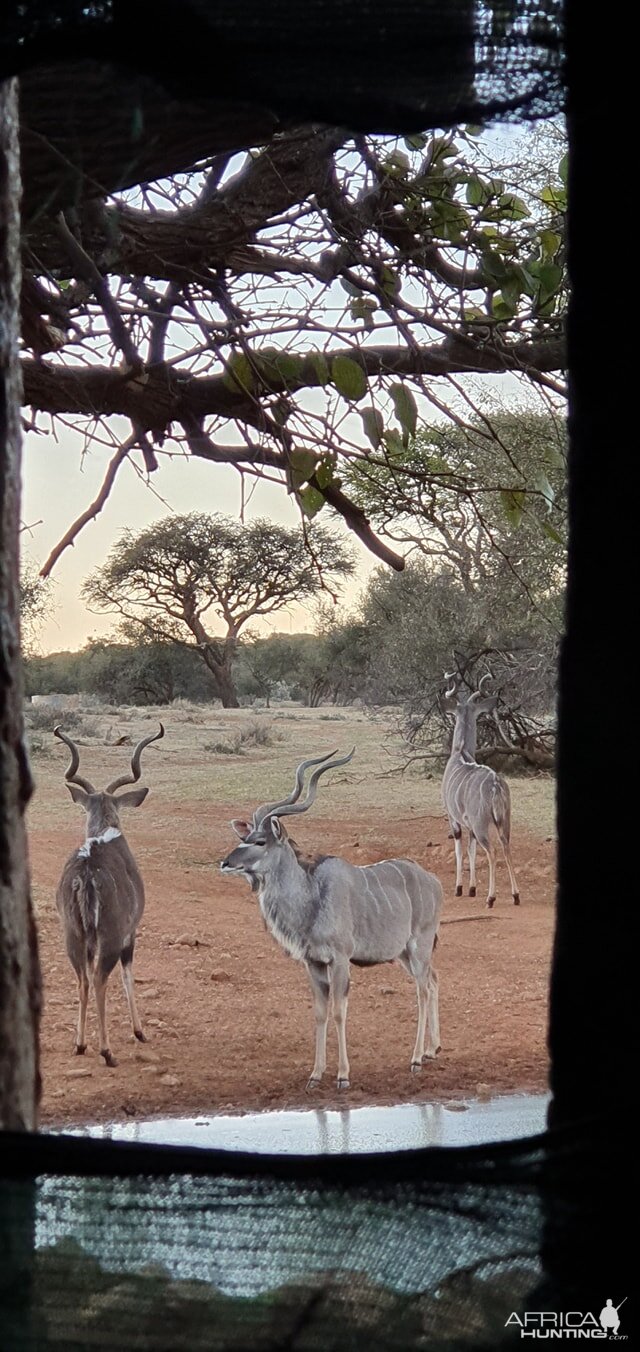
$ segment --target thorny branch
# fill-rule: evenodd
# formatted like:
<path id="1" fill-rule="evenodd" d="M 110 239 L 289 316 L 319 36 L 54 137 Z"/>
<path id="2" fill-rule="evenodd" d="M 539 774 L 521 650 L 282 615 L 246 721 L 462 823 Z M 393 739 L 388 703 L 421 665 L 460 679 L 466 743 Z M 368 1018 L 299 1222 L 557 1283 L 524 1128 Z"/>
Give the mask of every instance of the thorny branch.
<path id="1" fill-rule="evenodd" d="M 133 434 L 122 446 L 140 446 L 148 474 L 163 453 L 192 454 L 260 478 L 266 474 L 296 493 L 304 486 L 336 513 L 372 553 L 395 569 L 403 568 L 402 556 L 379 538 L 341 480 L 344 465 L 385 460 L 389 435 L 405 435 L 394 419 L 393 392 L 400 383 L 415 391 L 420 419 L 434 406 L 439 414 L 461 420 L 469 376 L 510 375 L 530 401 L 536 388 L 559 403 L 565 395 L 564 274 L 551 258 L 546 265 L 549 295 L 536 289 L 534 274 L 543 236 L 561 241 L 562 226 L 535 190 L 527 196 L 526 212 L 499 204 L 526 190 L 513 177 L 498 181 L 482 149 L 463 132 L 426 136 L 408 151 L 391 138 L 348 137 L 342 129 L 305 126 L 278 132 L 239 163 L 230 150 L 213 145 L 205 166 L 188 155 L 172 177 L 107 194 L 76 165 L 75 204 L 61 209 L 60 195 L 51 188 L 49 209 L 28 210 L 24 233 L 23 374 L 26 405 L 94 429 L 116 417 L 129 419 Z M 59 543 L 44 567 L 47 573 L 81 528 L 101 510 L 127 453 L 121 447 L 111 461 L 100 494 Z M 369 408 L 382 415 L 382 436 L 372 449 L 359 429 Z M 308 478 L 292 482 L 291 453 L 308 455 Z M 520 277 L 530 277 L 505 317 L 503 298 Z M 52 157 L 47 172 L 69 175 L 69 162 Z M 473 202 L 469 183 L 481 183 L 483 202 Z"/>

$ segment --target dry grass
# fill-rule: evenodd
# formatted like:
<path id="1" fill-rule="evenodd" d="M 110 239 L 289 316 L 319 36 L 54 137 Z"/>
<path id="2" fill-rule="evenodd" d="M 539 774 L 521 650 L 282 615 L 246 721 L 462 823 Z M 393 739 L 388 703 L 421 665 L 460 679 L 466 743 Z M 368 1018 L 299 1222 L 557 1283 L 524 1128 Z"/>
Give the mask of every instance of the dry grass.
<path id="1" fill-rule="evenodd" d="M 355 745 L 354 762 L 330 775 L 313 809 L 314 817 L 383 812 L 385 820 L 408 820 L 442 814 L 439 773 L 429 778 L 419 764 L 396 774 L 405 759 L 402 744 L 394 729 L 394 710 L 381 710 L 372 715 L 350 708 L 327 711 L 288 706 L 253 713 L 248 721 L 246 710 L 222 710 L 216 706 L 190 705 L 182 700 L 177 706 L 125 710 L 92 709 L 92 740 L 83 750 L 81 770 L 97 784 L 105 783 L 127 765 L 130 748 L 113 744 L 125 732 L 134 743 L 162 721 L 166 731 L 165 739 L 150 746 L 145 753 L 144 776 L 152 791 L 148 809 L 170 830 L 172 817 L 162 809 L 165 802 L 211 801 L 239 814 L 248 812 L 257 803 L 289 793 L 298 761 L 337 749 L 342 755 Z M 45 733 L 40 735 L 33 757 L 37 790 L 29 815 L 38 824 L 68 819 L 69 805 L 61 787 L 68 752 Z M 514 824 L 545 838 L 555 835 L 555 782 L 550 776 L 510 779 Z M 241 753 L 228 749 L 239 745 Z"/>

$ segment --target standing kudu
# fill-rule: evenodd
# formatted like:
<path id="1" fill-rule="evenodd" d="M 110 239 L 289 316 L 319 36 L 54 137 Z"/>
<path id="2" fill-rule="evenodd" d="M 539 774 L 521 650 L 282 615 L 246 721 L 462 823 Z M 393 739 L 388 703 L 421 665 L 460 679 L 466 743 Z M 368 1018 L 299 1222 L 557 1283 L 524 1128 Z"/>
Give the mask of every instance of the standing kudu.
<path id="1" fill-rule="evenodd" d="M 145 901 L 143 881 L 121 828 L 120 809 L 139 806 L 147 796 L 148 788 L 142 787 L 115 797 L 116 790 L 140 780 L 142 752 L 146 746 L 164 736 L 164 728 L 160 723 L 160 731 L 141 740 L 133 752 L 130 772 L 115 779 L 101 792 L 78 774 L 79 752 L 72 740 L 58 727 L 53 732 L 71 750 L 71 759 L 64 778 L 74 801 L 83 807 L 87 817 L 85 842 L 67 861 L 56 893 L 56 904 L 62 920 L 67 952 L 78 979 L 79 1011 L 75 1049 L 77 1055 L 84 1054 L 89 981 L 93 978 L 100 1037 L 100 1053 L 109 1067 L 117 1065 L 109 1046 L 106 1017 L 106 987 L 111 972 L 119 960 L 134 1034 L 139 1041 L 145 1041 L 135 1000 L 132 966 L 137 929 L 143 913 Z"/>
<path id="2" fill-rule="evenodd" d="M 331 997 L 339 1044 L 338 1088 L 348 1088 L 350 1073 L 346 1042 L 346 1021 L 350 965 L 371 966 L 397 959 L 415 980 L 418 1004 L 418 1029 L 410 1067 L 418 1072 L 425 1058 L 435 1056 L 440 1048 L 437 975 L 432 965 L 443 895 L 439 880 L 415 863 L 402 858 L 359 867 L 333 856 L 305 855 L 287 836 L 280 818 L 307 811 L 315 801 L 318 779 L 327 771 L 350 762 L 354 752 L 328 763 L 326 757 L 304 762 L 297 768 L 295 788 L 287 800 L 258 807 L 251 822 L 237 821 L 232 824 L 241 842 L 220 865 L 224 872 L 244 875 L 258 894 L 258 902 L 267 927 L 288 954 L 305 963 L 312 989 L 316 1022 L 315 1061 L 308 1084 L 310 1089 L 319 1085 L 326 1068 L 326 1049 L 329 1003 Z M 312 765 L 319 766 L 309 778 L 306 798 L 299 803 L 304 771 Z M 428 1025 L 428 1048 L 424 1051 Z"/>
<path id="3" fill-rule="evenodd" d="M 444 773 L 442 789 L 443 803 L 449 819 L 454 840 L 456 860 L 456 896 L 462 896 L 463 857 L 462 828 L 467 829 L 470 878 L 469 896 L 476 896 L 476 844 L 480 844 L 489 860 L 489 887 L 487 906 L 492 909 L 496 896 L 496 847 L 499 840 L 503 850 L 509 874 L 514 905 L 519 905 L 520 899 L 510 851 L 511 804 L 509 787 L 505 779 L 487 766 L 479 764 L 475 759 L 478 715 L 496 708 L 497 696 L 482 697 L 482 685 L 489 675 L 482 678 L 479 689 L 467 696 L 460 693 L 455 677 L 447 673 L 445 678 L 453 683 L 446 691 L 447 700 L 456 697 L 455 722 L 451 752 Z"/>

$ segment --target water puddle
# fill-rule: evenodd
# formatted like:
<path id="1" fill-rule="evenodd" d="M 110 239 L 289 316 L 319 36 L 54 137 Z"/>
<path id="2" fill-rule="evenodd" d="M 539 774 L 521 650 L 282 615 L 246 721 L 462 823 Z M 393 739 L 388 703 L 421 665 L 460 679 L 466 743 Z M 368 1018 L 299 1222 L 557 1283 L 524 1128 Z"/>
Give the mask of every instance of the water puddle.
<path id="1" fill-rule="evenodd" d="M 154 1119 L 65 1129 L 74 1134 L 102 1139 L 281 1154 L 317 1154 L 381 1152 L 430 1146 L 461 1146 L 476 1145 L 528 1136 L 544 1131 L 549 1095 L 508 1095 L 484 1101 L 473 1100 L 366 1107 L 336 1111 L 323 1109 Z"/>

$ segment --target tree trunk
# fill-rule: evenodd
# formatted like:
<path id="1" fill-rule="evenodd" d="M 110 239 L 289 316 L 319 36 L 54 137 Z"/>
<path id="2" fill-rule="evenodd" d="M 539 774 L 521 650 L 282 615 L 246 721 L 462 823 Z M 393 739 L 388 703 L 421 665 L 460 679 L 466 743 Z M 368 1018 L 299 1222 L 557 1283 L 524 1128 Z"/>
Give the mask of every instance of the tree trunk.
<path id="1" fill-rule="evenodd" d="M 30 896 L 24 812 L 32 787 L 23 738 L 22 693 L 19 638 L 20 386 L 18 362 L 18 308 L 20 281 L 19 247 L 20 243 L 17 80 L 0 84 L 0 1129 L 33 1130 L 36 1126 L 40 1084 L 38 1067 L 39 971 L 35 930 Z M 0 1306 L 2 1310 L 2 1345 L 8 1348 L 35 1347 L 43 1344 L 32 1287 L 35 1246 L 36 1180 L 2 1179 L 0 1183 Z"/>
<path id="2" fill-rule="evenodd" d="M 240 706 L 236 691 L 233 682 L 230 669 L 225 666 L 220 666 L 217 676 L 220 697 L 224 708 L 239 708 Z"/>
<path id="3" fill-rule="evenodd" d="M 37 1043 L 40 989 L 35 929 L 30 894 L 23 811 L 33 789 L 23 737 L 22 701 L 23 697 L 19 644 L 20 411 L 21 391 L 18 363 L 18 311 L 20 280 L 19 176 L 17 83 L 7 82 L 0 86 L 0 545 L 0 837 L 0 1128 L 35 1129 L 39 1087 Z"/>

